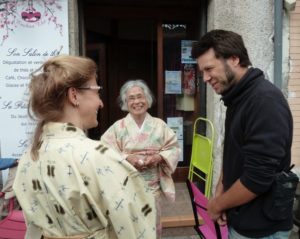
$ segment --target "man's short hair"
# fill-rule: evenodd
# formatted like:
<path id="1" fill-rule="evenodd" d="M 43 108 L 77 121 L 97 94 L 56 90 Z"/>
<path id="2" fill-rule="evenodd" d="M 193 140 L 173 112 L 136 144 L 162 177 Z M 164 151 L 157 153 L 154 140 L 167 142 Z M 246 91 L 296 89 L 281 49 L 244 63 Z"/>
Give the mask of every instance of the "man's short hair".
<path id="1" fill-rule="evenodd" d="M 201 38 L 199 42 L 197 42 L 193 45 L 192 52 L 192 57 L 195 59 L 202 55 L 210 49 L 212 48 L 214 50 L 216 58 L 228 59 L 233 56 L 239 57 L 240 61 L 240 66 L 244 67 L 248 67 L 251 63 L 249 59 L 248 53 L 241 36 L 235 32 L 218 29 L 211 31 L 207 33 Z"/>

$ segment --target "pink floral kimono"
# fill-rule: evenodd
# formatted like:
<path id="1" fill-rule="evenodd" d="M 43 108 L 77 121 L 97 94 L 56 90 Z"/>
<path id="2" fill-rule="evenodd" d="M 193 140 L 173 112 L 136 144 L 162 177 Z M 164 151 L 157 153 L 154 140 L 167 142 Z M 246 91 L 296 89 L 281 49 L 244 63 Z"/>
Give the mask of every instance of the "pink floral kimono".
<path id="1" fill-rule="evenodd" d="M 124 118 L 116 122 L 105 132 L 101 138 L 102 142 L 107 144 L 122 154 L 124 158 L 131 154 L 140 155 L 142 160 L 145 154 L 149 151 L 156 152 L 160 154 L 164 160 L 156 167 L 145 170 L 141 172 L 142 175 L 156 195 L 162 193 L 171 201 L 175 201 L 175 189 L 171 174 L 175 171 L 180 154 L 180 148 L 175 133 L 167 125 L 163 120 L 153 117 L 147 113 L 141 129 L 138 126 L 130 114 L 129 114 Z"/>
<path id="2" fill-rule="evenodd" d="M 126 117 L 114 123 L 101 137 L 102 143 L 106 144 L 120 153 L 125 159 L 130 155 L 139 155 L 141 160 L 145 160 L 147 152 L 156 153 L 160 154 L 164 160 L 155 167 L 146 169 L 140 172 L 155 196 L 156 210 L 156 239 L 161 238 L 161 231 L 162 227 L 160 217 L 161 219 L 161 195 L 163 195 L 170 201 L 175 201 L 175 187 L 171 175 L 175 171 L 180 154 L 180 148 L 175 134 L 162 119 L 153 117 L 147 113 L 144 121 L 140 129 L 129 112 Z"/>

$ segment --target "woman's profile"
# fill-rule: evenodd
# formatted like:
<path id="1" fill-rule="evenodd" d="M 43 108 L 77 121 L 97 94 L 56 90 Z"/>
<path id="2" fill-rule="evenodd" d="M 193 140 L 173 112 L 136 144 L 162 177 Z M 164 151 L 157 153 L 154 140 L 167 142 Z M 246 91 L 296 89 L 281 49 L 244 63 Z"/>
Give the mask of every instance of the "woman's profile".
<path id="1" fill-rule="evenodd" d="M 103 104 L 98 92 L 101 88 L 96 82 L 96 64 L 90 59 L 81 57 L 61 55 L 50 59 L 43 64 L 39 72 L 34 73 L 29 86 L 30 92 L 29 109 L 37 121 L 37 125 L 32 144 L 20 159 L 17 173 L 13 188 L 24 213 L 28 230 L 26 237 L 32 239 L 39 238 L 43 235 L 43 239 L 68 238 L 92 238 L 96 239 L 109 238 L 155 238 L 155 208 L 154 199 L 137 170 L 117 153 L 98 141 L 91 140 L 85 134 L 85 130 L 98 126 L 97 115 Z"/>

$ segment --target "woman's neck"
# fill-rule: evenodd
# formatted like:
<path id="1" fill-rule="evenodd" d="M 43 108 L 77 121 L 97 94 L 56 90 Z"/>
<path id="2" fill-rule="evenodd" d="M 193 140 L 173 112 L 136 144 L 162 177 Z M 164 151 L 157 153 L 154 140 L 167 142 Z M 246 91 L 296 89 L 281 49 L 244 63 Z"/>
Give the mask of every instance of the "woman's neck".
<path id="1" fill-rule="evenodd" d="M 80 117 L 78 113 L 78 109 L 73 107 L 65 107 L 61 117 L 59 121 L 60 122 L 67 123 L 71 123 L 75 126 L 84 130 L 84 129 L 81 118 Z"/>
<path id="2" fill-rule="evenodd" d="M 146 114 L 142 114 L 144 115 L 131 115 L 134 120 L 140 129 L 141 127 L 142 126 L 146 116 Z"/>

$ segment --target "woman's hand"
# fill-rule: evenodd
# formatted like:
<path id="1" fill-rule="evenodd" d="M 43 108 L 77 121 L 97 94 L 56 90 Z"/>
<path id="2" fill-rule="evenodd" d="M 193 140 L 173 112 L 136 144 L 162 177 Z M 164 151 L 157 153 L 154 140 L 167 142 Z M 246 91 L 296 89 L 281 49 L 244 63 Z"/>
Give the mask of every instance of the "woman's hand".
<path id="1" fill-rule="evenodd" d="M 127 156 L 126 160 L 131 164 L 138 170 L 140 171 L 144 169 L 145 167 L 145 163 L 141 156 L 142 155 L 130 155 L 128 156 Z"/>
<path id="2" fill-rule="evenodd" d="M 155 167 L 160 163 L 164 160 L 163 159 L 161 155 L 155 152 L 151 152 L 149 151 L 145 154 L 147 155 L 130 155 L 126 157 L 127 161 L 133 165 L 136 169 L 140 171 L 145 170 L 149 168 Z"/>
<path id="3" fill-rule="evenodd" d="M 156 167 L 163 159 L 161 155 L 156 153 L 157 154 L 148 154 L 145 159 L 145 167 L 147 168 Z"/>

